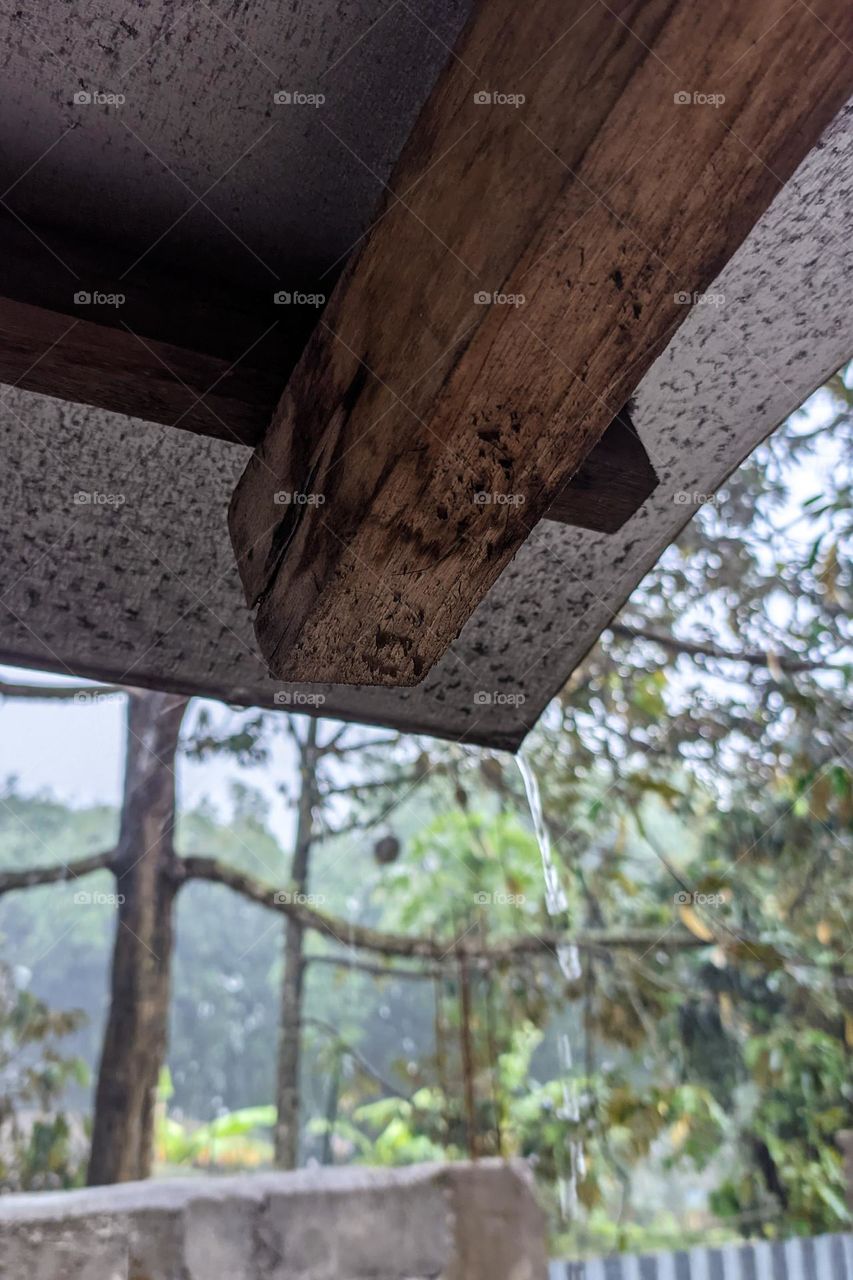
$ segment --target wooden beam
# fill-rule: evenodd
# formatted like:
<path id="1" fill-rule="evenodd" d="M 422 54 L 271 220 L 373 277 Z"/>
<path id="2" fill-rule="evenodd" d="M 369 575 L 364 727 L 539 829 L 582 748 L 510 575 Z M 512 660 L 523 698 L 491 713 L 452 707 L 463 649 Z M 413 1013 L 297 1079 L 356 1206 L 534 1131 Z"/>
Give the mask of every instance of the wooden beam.
<path id="1" fill-rule="evenodd" d="M 419 119 L 396 170 L 383 214 L 349 264 L 231 501 L 230 530 L 261 649 L 274 675 L 292 680 L 401 685 L 418 683 L 447 648 L 539 518 L 544 515 L 678 327 L 853 90 L 853 7 L 844 0 L 815 0 L 810 6 L 767 0 L 619 0 L 589 5 L 586 0 L 482 0 Z"/>
<path id="2" fill-rule="evenodd" d="M 272 397 L 282 382 L 264 371 L 233 367 L 221 359 L 149 339 L 140 340 L 135 334 L 2 298 L 0 302 L 0 381 L 33 391 L 240 443 L 251 444 L 255 441 Z"/>
<path id="3" fill-rule="evenodd" d="M 0 214 L 0 382 L 254 447 L 261 439 L 284 386 L 309 334 L 314 313 L 275 305 L 273 288 L 248 293 L 201 279 L 132 264 L 136 255 L 126 248 L 88 242 L 52 227 L 33 226 L 8 213 Z"/>
<path id="4" fill-rule="evenodd" d="M 557 496 L 546 513 L 546 518 L 553 521 L 605 533 L 615 533 L 633 516 L 657 486 L 658 480 L 650 460 L 633 424 L 630 410 L 627 405 L 607 428 L 565 488 Z"/>
<path id="5" fill-rule="evenodd" d="M 145 267 L 124 274 L 133 255 L 109 245 L 93 245 L 58 228 L 30 227 L 8 213 L 0 213 L 0 272 L 5 296 L 0 298 L 0 382 L 255 448 L 260 444 L 285 384 L 310 334 L 307 311 L 282 312 L 274 303 L 272 290 L 248 294 Z M 649 493 L 640 492 L 647 479 L 647 459 L 641 447 L 635 452 L 610 429 L 548 513 L 548 519 L 606 531 L 620 527 Z M 122 298 L 121 304 L 98 303 L 97 298 Z"/>

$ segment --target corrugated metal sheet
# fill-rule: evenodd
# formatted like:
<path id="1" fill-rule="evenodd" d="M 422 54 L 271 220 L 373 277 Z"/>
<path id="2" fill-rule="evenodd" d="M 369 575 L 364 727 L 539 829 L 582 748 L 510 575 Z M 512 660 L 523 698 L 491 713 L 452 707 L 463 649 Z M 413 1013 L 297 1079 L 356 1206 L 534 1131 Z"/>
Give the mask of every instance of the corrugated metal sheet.
<path id="1" fill-rule="evenodd" d="M 764 1242 L 708 1248 L 702 1247 L 674 1252 L 649 1255 L 619 1255 L 584 1261 L 556 1260 L 550 1264 L 550 1280 L 853 1280 L 853 1234 L 837 1234 L 808 1239 L 795 1239 L 784 1242 Z"/>

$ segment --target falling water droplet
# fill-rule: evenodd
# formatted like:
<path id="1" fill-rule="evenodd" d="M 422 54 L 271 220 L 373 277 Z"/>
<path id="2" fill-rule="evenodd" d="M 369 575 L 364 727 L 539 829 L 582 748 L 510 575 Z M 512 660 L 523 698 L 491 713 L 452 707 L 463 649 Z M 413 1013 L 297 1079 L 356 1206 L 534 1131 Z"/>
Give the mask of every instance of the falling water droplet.
<path id="1" fill-rule="evenodd" d="M 543 867 L 546 909 L 552 918 L 557 918 L 562 928 L 567 927 L 568 899 L 560 879 L 544 814 L 538 780 L 530 762 L 519 752 L 516 759 L 523 781 Z M 564 1220 L 575 1216 L 578 1204 L 577 1191 L 578 1183 L 585 1175 L 585 1158 L 582 1143 L 574 1137 L 569 1143 L 569 1178 L 559 1178 L 558 1188 L 561 1212 Z M 563 1115 L 570 1124 L 577 1125 L 580 1120 L 580 1108 L 576 1084 L 573 1078 L 573 1058 L 569 1036 L 565 1032 L 559 1036 L 558 1051 L 562 1074 Z M 575 982 L 583 975 L 578 949 L 572 942 L 558 943 L 556 947 L 558 963 L 563 976 L 570 982 Z"/>

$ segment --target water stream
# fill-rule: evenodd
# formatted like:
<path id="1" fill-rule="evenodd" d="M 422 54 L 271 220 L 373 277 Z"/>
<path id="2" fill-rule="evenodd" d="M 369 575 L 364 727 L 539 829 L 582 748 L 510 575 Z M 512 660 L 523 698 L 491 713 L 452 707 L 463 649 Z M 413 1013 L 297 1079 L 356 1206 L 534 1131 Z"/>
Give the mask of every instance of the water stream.
<path id="1" fill-rule="evenodd" d="M 532 766 L 523 753 L 519 752 L 516 759 L 523 781 L 541 857 L 543 871 L 546 909 L 558 928 L 569 931 L 568 899 L 560 878 L 544 813 L 538 780 Z M 580 1119 L 580 1112 L 577 1086 L 573 1076 L 573 1055 L 569 1035 L 561 1032 L 558 1043 L 558 1053 L 562 1074 L 563 1118 L 576 1127 Z M 577 1137 L 569 1141 L 569 1176 L 559 1178 L 559 1191 L 561 1210 L 564 1218 L 574 1217 L 577 1209 L 577 1184 L 586 1171 L 583 1145 Z M 567 981 L 576 982 L 583 976 L 578 949 L 572 942 L 557 942 L 556 951 L 559 967 Z"/>
<path id="2" fill-rule="evenodd" d="M 547 912 L 560 926 L 566 927 L 568 923 L 568 900 L 561 882 L 553 854 L 550 836 L 545 820 L 538 781 L 530 763 L 520 752 L 516 758 L 523 781 L 541 857 L 545 887 L 545 899 Z M 568 981 L 575 982 L 583 975 L 578 950 L 574 944 L 566 942 L 557 944 L 557 957 L 562 972 Z"/>

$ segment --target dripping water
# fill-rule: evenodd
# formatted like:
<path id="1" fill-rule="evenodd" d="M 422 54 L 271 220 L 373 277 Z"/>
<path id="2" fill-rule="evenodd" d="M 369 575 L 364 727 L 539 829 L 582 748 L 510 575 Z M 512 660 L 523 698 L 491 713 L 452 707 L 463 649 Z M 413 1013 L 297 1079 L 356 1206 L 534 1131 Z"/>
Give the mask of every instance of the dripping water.
<path id="1" fill-rule="evenodd" d="M 545 821 L 538 781 L 530 763 L 520 752 L 516 758 L 523 781 L 541 857 L 544 877 L 546 910 L 550 916 L 563 926 L 567 926 L 568 902 L 555 862 L 549 833 Z M 570 982 L 577 982 L 582 975 L 578 948 L 573 944 L 566 942 L 557 944 L 557 957 L 563 975 Z"/>
<path id="2" fill-rule="evenodd" d="M 538 780 L 530 763 L 521 751 L 516 758 L 523 782 L 542 862 L 546 909 L 559 928 L 568 930 L 569 922 L 568 899 L 559 875 L 545 818 Z M 577 1088 L 573 1073 L 574 1060 L 568 1033 L 561 1033 L 557 1044 L 562 1076 L 563 1116 L 571 1126 L 577 1126 L 581 1120 Z M 575 1216 L 577 1208 L 577 1187 L 585 1172 L 585 1158 L 582 1144 L 577 1137 L 569 1140 L 569 1176 L 559 1178 L 559 1196 L 563 1219 Z M 563 976 L 570 982 L 577 982 L 583 974 L 577 946 L 569 942 L 559 942 L 556 948 L 558 963 Z"/>

